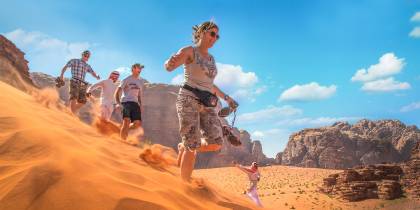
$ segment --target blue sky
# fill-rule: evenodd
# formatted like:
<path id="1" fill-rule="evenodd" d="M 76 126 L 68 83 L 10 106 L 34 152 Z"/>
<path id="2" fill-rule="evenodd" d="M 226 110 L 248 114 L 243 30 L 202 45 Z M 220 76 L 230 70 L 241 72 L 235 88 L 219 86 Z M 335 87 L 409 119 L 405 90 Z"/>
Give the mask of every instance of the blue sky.
<path id="1" fill-rule="evenodd" d="M 168 83 L 180 83 L 181 67 L 170 74 L 163 69 L 163 63 L 167 57 L 182 47 L 191 44 L 191 26 L 212 19 L 219 25 L 221 38 L 211 50 L 218 63 L 219 73 L 216 83 L 240 102 L 237 125 L 249 131 L 255 139 L 261 139 L 265 154 L 272 157 L 278 152 L 283 150 L 291 133 L 303 128 L 329 125 L 338 120 L 354 122 L 362 118 L 375 119 L 398 119 L 407 124 L 420 126 L 420 8 L 420 0 L 324 1 L 219 1 L 125 1 L 121 2 L 87 1 L 39 1 L 31 3 L 17 0 L 3 2 L 0 11 L 0 32 L 14 41 L 26 54 L 31 70 L 56 75 L 69 58 L 79 57 L 81 51 L 87 48 L 92 50 L 91 65 L 103 77 L 116 68 L 123 72 L 134 62 L 140 62 L 146 65 L 143 77 L 151 82 Z"/>

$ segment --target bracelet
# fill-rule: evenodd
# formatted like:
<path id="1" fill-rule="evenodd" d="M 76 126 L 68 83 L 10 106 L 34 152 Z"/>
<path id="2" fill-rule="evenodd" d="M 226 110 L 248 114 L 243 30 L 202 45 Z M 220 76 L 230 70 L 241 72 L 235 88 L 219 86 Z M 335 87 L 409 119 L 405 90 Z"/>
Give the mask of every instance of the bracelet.
<path id="1" fill-rule="evenodd" d="M 226 100 L 230 97 L 228 95 L 224 95 L 224 100 Z"/>

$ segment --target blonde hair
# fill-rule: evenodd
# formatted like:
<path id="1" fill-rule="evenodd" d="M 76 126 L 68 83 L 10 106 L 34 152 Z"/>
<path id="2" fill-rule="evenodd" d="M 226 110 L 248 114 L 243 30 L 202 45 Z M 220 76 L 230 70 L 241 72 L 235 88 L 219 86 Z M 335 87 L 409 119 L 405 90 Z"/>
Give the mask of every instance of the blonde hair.
<path id="1" fill-rule="evenodd" d="M 193 40 L 194 44 L 197 44 L 199 42 L 201 33 L 209 30 L 213 28 L 215 28 L 219 29 L 215 22 L 211 21 L 207 21 L 197 25 L 193 26 Z"/>

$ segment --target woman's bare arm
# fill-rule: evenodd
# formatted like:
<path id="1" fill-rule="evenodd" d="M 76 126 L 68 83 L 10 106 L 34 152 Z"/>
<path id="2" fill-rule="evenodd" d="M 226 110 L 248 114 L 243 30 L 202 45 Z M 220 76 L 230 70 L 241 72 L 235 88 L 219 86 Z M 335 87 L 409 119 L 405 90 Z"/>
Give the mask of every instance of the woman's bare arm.
<path id="1" fill-rule="evenodd" d="M 119 86 L 115 92 L 114 96 L 117 104 L 120 105 L 121 104 L 120 99 L 120 97 L 122 90 L 121 86 L 120 88 Z"/>
<path id="2" fill-rule="evenodd" d="M 166 61 L 164 65 L 166 70 L 170 72 L 179 67 L 180 65 L 185 64 L 191 62 L 192 56 L 192 50 L 193 50 L 191 46 L 186 47 L 182 48 L 177 52 L 177 53 L 173 55 Z"/>

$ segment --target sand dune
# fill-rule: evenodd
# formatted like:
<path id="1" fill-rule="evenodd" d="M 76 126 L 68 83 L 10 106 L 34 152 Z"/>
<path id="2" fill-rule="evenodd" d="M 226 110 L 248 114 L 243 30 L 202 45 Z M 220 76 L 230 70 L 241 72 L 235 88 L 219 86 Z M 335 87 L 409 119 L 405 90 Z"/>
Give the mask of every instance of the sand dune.
<path id="1" fill-rule="evenodd" d="M 243 197 L 224 192 L 213 186 L 203 179 L 196 179 L 190 184 L 186 184 L 181 181 L 179 175 L 179 169 L 173 166 L 174 152 L 166 147 L 156 145 L 143 149 L 122 143 L 115 138 L 98 133 L 93 127 L 82 123 L 59 104 L 55 102 L 55 96 L 51 93 L 36 93 L 34 97 L 18 90 L 0 81 L 0 209 L 102 209 L 151 209 L 155 210 L 164 209 L 257 209 L 254 205 Z M 144 154 L 139 158 L 140 153 Z"/>
<path id="2" fill-rule="evenodd" d="M 318 186 L 322 186 L 322 179 L 330 174 L 338 172 L 338 170 L 333 170 L 313 168 L 305 168 L 281 166 L 260 167 L 261 179 L 259 183 L 258 192 L 260 199 L 265 208 L 274 210 L 283 209 L 297 209 L 306 210 L 315 209 L 324 210 L 328 209 L 335 210 L 383 209 L 393 210 L 398 209 L 403 210 L 420 209 L 420 201 L 406 198 L 401 198 L 393 200 L 370 199 L 358 202 L 351 202 L 341 201 L 335 198 L 330 197 L 318 191 Z M 248 183 L 246 175 L 234 167 L 226 168 L 204 169 L 196 171 L 196 176 L 208 180 L 213 185 L 237 195 L 241 195 L 246 188 Z"/>

